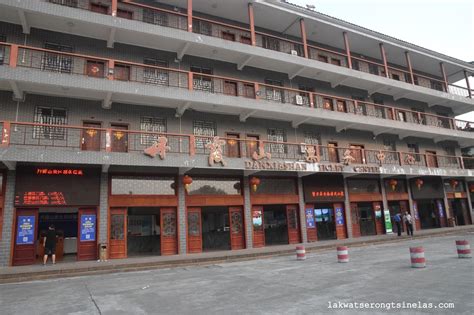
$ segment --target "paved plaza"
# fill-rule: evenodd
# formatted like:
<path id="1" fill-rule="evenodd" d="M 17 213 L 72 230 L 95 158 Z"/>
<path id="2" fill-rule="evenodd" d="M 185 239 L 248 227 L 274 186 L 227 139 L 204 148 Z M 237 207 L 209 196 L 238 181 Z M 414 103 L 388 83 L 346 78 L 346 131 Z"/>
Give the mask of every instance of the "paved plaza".
<path id="1" fill-rule="evenodd" d="M 350 262 L 346 264 L 337 264 L 335 249 L 307 254 L 307 261 L 296 261 L 294 255 L 239 262 L 217 264 L 206 266 L 194 266 L 125 273 L 70 278 L 0 285 L 0 314 L 219 314 L 316 314 L 320 313 L 351 314 L 381 313 L 390 308 L 390 312 L 402 314 L 433 313 L 471 314 L 474 304 L 474 259 L 458 259 L 454 242 L 457 239 L 467 239 L 473 244 L 474 234 L 465 232 L 458 236 L 453 235 L 402 241 L 394 243 L 350 248 Z M 426 269 L 411 269 L 408 247 L 424 245 L 427 264 Z M 412 303 L 422 307 L 421 309 L 395 309 L 397 304 L 402 307 Z M 385 309 L 366 309 L 372 306 L 385 306 Z M 453 305 L 454 309 L 439 309 Z M 428 308 L 430 304 L 437 308 Z M 341 309 L 344 305 L 349 309 Z"/>

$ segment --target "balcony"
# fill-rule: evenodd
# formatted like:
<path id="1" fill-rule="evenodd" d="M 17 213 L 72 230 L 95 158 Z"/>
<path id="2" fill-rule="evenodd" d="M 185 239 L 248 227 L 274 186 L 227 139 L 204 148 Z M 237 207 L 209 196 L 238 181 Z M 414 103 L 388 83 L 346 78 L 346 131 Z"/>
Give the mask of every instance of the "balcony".
<path id="1" fill-rule="evenodd" d="M 385 51 L 381 52 L 382 60 L 373 57 L 369 57 L 355 51 L 350 51 L 347 41 L 346 49 L 337 48 L 320 44 L 300 36 L 290 36 L 257 29 L 252 32 L 251 26 L 246 23 L 230 22 L 225 23 L 208 17 L 201 17 L 197 11 L 189 15 L 186 9 L 170 6 L 169 8 L 152 6 L 130 1 L 119 1 L 116 8 L 111 0 L 91 5 L 91 0 L 42 0 L 52 3 L 108 15 L 112 15 L 122 18 L 187 31 L 191 31 L 198 34 L 222 39 L 247 45 L 253 45 L 265 49 L 319 61 L 410 84 L 466 98 L 473 98 L 474 90 L 457 85 L 449 84 L 446 76 L 446 72 L 443 65 L 439 76 L 434 76 L 412 68 L 410 58 L 407 53 L 407 66 L 401 66 L 387 61 Z M 188 27 L 189 22 L 193 27 Z M 303 72 L 299 74 L 304 76 Z"/>
<path id="2" fill-rule="evenodd" d="M 146 150 L 148 155 L 159 155 L 159 150 L 147 151 L 165 137 L 168 148 L 166 154 L 185 157 L 194 156 L 207 156 L 211 153 L 207 145 L 214 137 L 184 134 L 151 132 L 106 128 L 100 128 L 4 121 L 0 121 L 1 135 L 0 149 L 31 148 L 58 150 L 65 152 L 75 152 L 138 153 L 143 154 Z M 405 152 L 367 149 L 335 147 L 311 144 L 228 138 L 219 138 L 225 141 L 221 151 L 224 157 L 230 159 L 248 159 L 257 154 L 270 153 L 272 159 L 276 159 L 303 162 L 307 161 L 307 149 L 312 147 L 314 160 L 320 164 L 334 164 L 378 166 L 404 166 L 462 170 L 467 169 L 473 169 L 474 158 Z"/>

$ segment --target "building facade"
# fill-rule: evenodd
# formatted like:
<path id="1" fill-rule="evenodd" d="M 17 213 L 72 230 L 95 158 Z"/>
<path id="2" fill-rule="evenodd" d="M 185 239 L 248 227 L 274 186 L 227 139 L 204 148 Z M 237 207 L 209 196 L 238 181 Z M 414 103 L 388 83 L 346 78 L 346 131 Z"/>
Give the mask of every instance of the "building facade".
<path id="1" fill-rule="evenodd" d="M 455 119 L 457 115 L 474 110 L 474 102 L 468 78 L 474 73 L 473 65 L 310 10 L 277 0 L 193 1 L 41 0 L 28 1 L 0 0 L 0 265 L 34 265 L 44 250 L 39 242 L 48 226 L 54 224 L 58 232 L 58 256 L 59 260 L 97 260 L 98 245 L 106 244 L 110 259 L 149 255 L 177 255 L 219 250 L 240 250 L 275 245 L 361 237 L 388 233 L 387 222 L 395 213 L 409 211 L 415 219 L 415 230 L 472 224 L 474 183 L 473 157 L 461 156 L 461 150 L 474 146 L 474 123 Z M 454 84 L 464 79 L 468 88 Z"/>

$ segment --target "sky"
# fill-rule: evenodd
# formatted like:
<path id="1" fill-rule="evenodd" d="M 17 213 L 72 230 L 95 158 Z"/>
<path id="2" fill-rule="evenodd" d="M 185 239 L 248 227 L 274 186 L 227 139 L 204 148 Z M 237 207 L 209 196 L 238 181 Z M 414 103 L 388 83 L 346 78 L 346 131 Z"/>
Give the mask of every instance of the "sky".
<path id="1" fill-rule="evenodd" d="M 474 60 L 474 0 L 469 0 L 288 0 L 288 2 L 303 6 L 314 5 L 316 11 L 335 17 L 426 48 L 469 62 Z M 457 117 L 474 122 L 474 111 Z M 471 88 L 474 88 L 474 78 L 470 79 Z M 458 84 L 465 86 L 465 81 Z"/>

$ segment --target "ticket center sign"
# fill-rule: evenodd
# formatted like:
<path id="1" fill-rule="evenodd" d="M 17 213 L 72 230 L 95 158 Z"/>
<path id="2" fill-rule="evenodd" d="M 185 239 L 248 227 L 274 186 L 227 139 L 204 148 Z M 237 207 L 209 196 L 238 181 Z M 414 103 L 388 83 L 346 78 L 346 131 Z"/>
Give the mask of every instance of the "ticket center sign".
<path id="1" fill-rule="evenodd" d="M 16 245 L 25 245 L 32 244 L 34 243 L 35 231 L 35 216 L 18 216 Z"/>
<path id="2" fill-rule="evenodd" d="M 91 214 L 89 215 L 83 215 L 81 216 L 80 235 L 80 241 L 95 241 L 96 235 L 96 216 L 95 214 Z"/>

